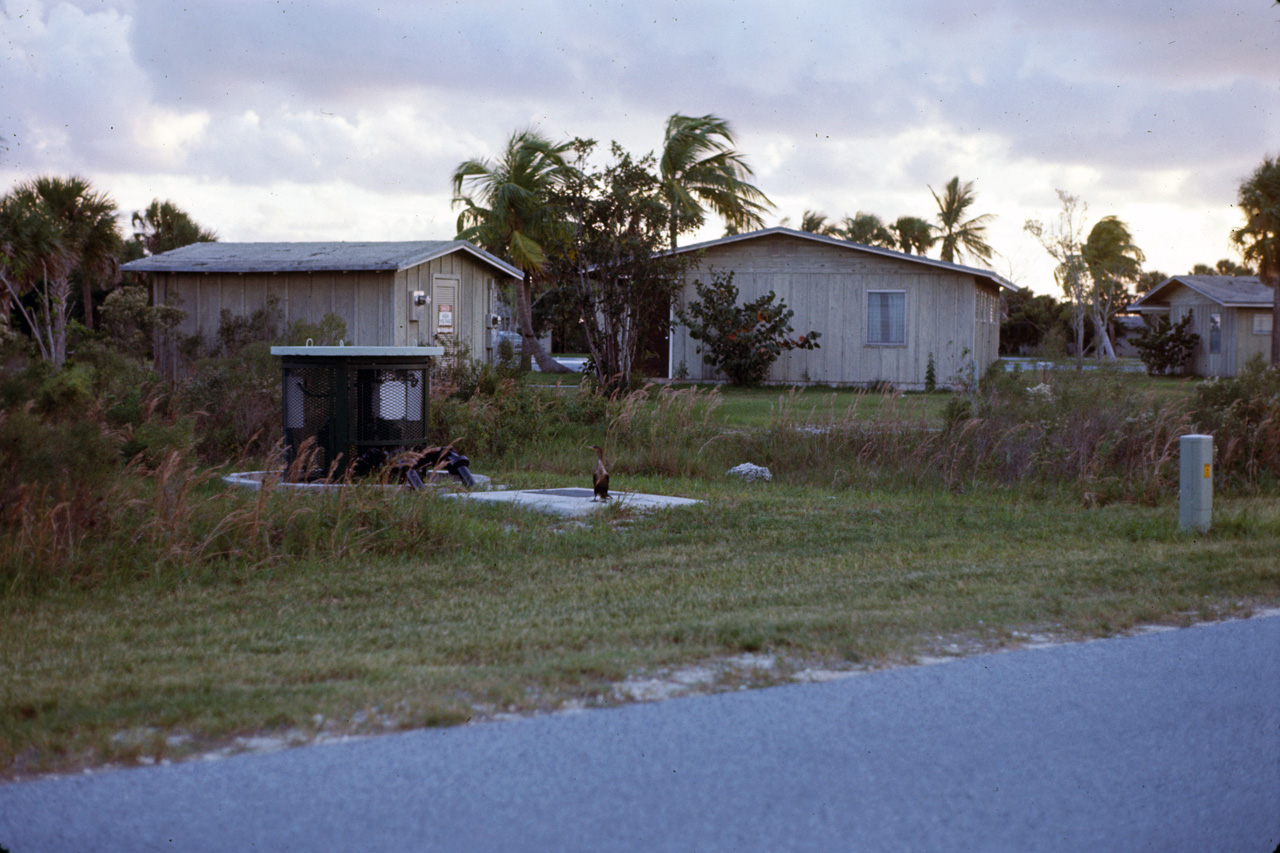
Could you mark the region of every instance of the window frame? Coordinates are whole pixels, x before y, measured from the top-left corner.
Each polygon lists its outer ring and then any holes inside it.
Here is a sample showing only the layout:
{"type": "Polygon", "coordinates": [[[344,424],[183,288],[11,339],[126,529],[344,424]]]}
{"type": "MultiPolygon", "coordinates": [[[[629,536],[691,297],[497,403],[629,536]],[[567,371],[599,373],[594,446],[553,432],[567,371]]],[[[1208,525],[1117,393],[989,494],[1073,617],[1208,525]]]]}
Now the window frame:
{"type": "MultiPolygon", "coordinates": [[[[876,289],[866,291],[865,345],[875,347],[907,347],[907,291],[902,289],[876,289]],[[872,298],[875,295],[901,296],[902,315],[901,340],[874,340],[872,321],[873,316],[872,307],[872,298]]],[[[890,325],[892,322],[892,309],[890,305],[890,325]]],[[[875,329],[877,334],[880,329],[875,329]]]]}

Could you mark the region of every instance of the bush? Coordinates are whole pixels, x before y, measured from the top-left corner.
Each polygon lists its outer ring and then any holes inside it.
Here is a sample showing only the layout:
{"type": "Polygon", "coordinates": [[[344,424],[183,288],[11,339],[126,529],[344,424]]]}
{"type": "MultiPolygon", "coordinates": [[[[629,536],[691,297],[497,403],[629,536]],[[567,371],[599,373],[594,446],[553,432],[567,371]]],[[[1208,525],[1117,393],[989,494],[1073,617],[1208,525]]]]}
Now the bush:
{"type": "MultiPolygon", "coordinates": [[[[175,409],[196,420],[196,451],[203,462],[217,465],[239,456],[267,457],[282,438],[281,407],[281,375],[279,361],[269,352],[272,344],[302,346],[309,340],[315,345],[337,345],[347,334],[345,322],[335,314],[326,314],[318,324],[298,320],[277,334],[280,322],[278,299],[271,297],[266,306],[246,318],[224,312],[218,334],[219,354],[195,361],[175,391],[175,409]]],[[[156,437],[175,442],[167,447],[180,447],[187,427],[174,423],[179,431],[156,437]]]]}
{"type": "Polygon", "coordinates": [[[1154,324],[1133,341],[1150,376],[1179,374],[1201,340],[1198,335],[1187,331],[1193,316],[1188,314],[1174,326],[1166,315],[1156,317],[1154,324]]]}
{"type": "Polygon", "coordinates": [[[732,284],[733,272],[713,271],[712,282],[707,285],[695,280],[695,287],[700,299],[690,302],[687,308],[676,312],[679,320],[689,328],[690,338],[702,342],[703,362],[721,370],[734,385],[751,386],[760,383],[784,350],[818,348],[820,333],[812,331],[797,338],[788,337],[794,331],[789,322],[794,313],[781,302],[774,304],[777,295],[772,291],[749,303],[737,305],[739,290],[732,284]]]}
{"type": "Polygon", "coordinates": [[[1211,379],[1197,385],[1193,414],[1197,427],[1202,431],[1213,435],[1219,472],[1242,477],[1248,482],[1257,482],[1263,474],[1272,477],[1280,476],[1280,369],[1268,366],[1259,356],[1248,362],[1236,377],[1211,379]]]}

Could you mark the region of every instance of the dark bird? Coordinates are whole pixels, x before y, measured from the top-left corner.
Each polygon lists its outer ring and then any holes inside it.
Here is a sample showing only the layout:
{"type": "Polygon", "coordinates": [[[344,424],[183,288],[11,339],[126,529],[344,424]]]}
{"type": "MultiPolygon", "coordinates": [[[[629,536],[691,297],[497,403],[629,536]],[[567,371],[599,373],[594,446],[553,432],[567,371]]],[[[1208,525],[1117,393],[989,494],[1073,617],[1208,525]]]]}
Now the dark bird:
{"type": "Polygon", "coordinates": [[[595,496],[592,500],[609,500],[609,474],[605,465],[602,446],[593,445],[589,448],[597,453],[597,463],[592,475],[593,489],[595,496]]]}

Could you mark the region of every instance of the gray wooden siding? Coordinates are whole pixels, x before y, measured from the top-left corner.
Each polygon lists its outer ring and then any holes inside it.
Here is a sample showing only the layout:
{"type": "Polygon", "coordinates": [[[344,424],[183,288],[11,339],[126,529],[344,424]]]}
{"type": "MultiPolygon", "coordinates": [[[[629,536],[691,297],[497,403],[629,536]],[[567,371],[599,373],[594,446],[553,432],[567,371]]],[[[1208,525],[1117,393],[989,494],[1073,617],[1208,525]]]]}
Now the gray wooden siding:
{"type": "Polygon", "coordinates": [[[1229,309],[1233,315],[1235,328],[1234,343],[1236,358],[1236,369],[1241,370],[1253,357],[1261,357],[1265,363],[1270,361],[1270,334],[1253,334],[1254,316],[1270,316],[1271,310],[1239,309],[1229,309]]]}
{"type": "MultiPolygon", "coordinates": [[[[181,336],[201,335],[208,346],[215,346],[223,309],[243,317],[264,306],[269,296],[275,295],[285,325],[299,321],[318,322],[329,312],[340,316],[347,324],[347,345],[378,346],[432,345],[433,341],[435,298],[432,285],[438,277],[453,278],[458,284],[455,326],[457,339],[469,347],[472,358],[486,357],[488,311],[493,270],[463,253],[456,252],[404,271],[377,271],[262,274],[192,273],[154,274],[157,301],[181,307],[188,314],[176,331],[181,336]],[[412,290],[422,290],[433,297],[422,322],[411,322],[409,301],[412,290]]],[[[172,369],[172,352],[159,356],[167,371],[172,369]]]]}
{"type": "Polygon", "coordinates": [[[1176,324],[1190,311],[1193,318],[1188,330],[1200,336],[1200,340],[1187,368],[1192,374],[1202,376],[1235,376],[1255,355],[1269,360],[1270,348],[1270,336],[1253,334],[1253,317],[1270,313],[1256,309],[1224,307],[1186,288],[1179,288],[1169,296],[1170,320],[1176,324]],[[1210,313],[1221,313],[1222,320],[1221,351],[1217,354],[1210,353],[1210,313]]]}
{"type": "MultiPolygon", "coordinates": [[[[929,355],[933,354],[937,381],[943,385],[966,369],[971,358],[980,374],[998,355],[998,301],[978,319],[978,286],[973,276],[922,267],[914,263],[781,236],[711,248],[705,255],[699,268],[689,273],[678,300],[681,306],[696,298],[693,280],[709,281],[712,270],[733,270],[742,303],[771,291],[795,313],[791,323],[798,335],[813,330],[821,333],[819,350],[786,352],[772,367],[767,381],[779,383],[813,382],[852,386],[885,380],[906,389],[923,387],[929,355]],[[903,345],[867,344],[867,293],[879,290],[906,293],[906,339],[903,345]]],[[[709,381],[724,378],[703,361],[685,327],[678,325],[672,337],[672,370],[678,372],[682,363],[690,378],[709,381]]],[[[987,287],[983,292],[995,298],[996,288],[987,287]]]]}
{"type": "Polygon", "coordinates": [[[356,273],[271,274],[170,274],[163,276],[160,295],[167,304],[175,304],[188,314],[176,330],[183,336],[200,334],[207,345],[215,345],[223,309],[243,318],[264,307],[272,295],[277,299],[281,318],[287,324],[299,321],[318,322],[328,313],[335,313],[347,323],[348,345],[392,345],[393,311],[391,300],[392,273],[360,272],[356,273]]]}

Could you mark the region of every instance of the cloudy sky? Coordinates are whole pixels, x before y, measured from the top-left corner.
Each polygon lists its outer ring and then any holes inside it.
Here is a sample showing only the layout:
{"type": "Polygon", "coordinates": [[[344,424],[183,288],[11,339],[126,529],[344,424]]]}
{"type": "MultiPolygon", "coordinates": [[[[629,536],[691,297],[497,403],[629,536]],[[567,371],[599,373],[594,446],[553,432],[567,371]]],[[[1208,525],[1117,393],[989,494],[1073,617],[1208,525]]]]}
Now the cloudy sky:
{"type": "MultiPolygon", "coordinates": [[[[156,198],[172,200],[227,241],[445,239],[455,234],[448,176],[461,160],[496,154],[513,130],[533,126],[553,138],[616,140],[636,154],[657,149],[669,114],[717,114],[730,120],[760,186],[777,205],[768,225],[815,208],[834,218],[868,210],[888,220],[907,214],[934,217],[931,193],[955,175],[976,184],[979,212],[995,214],[989,240],[1001,254],[991,266],[1022,285],[1052,293],[1051,263],[1022,227],[1028,217],[1054,218],[1061,188],[1088,202],[1088,223],[1113,213],[1129,224],[1152,269],[1173,273],[1232,254],[1228,233],[1240,223],[1235,190],[1265,155],[1280,154],[1280,7],[1267,0],[1084,0],[1073,2],[790,0],[613,0],[484,2],[369,0],[82,0],[75,2],[0,1],[0,191],[39,174],[80,174],[110,194],[126,215],[156,198]]],[[[720,236],[719,222],[697,237],[720,236]]]]}

